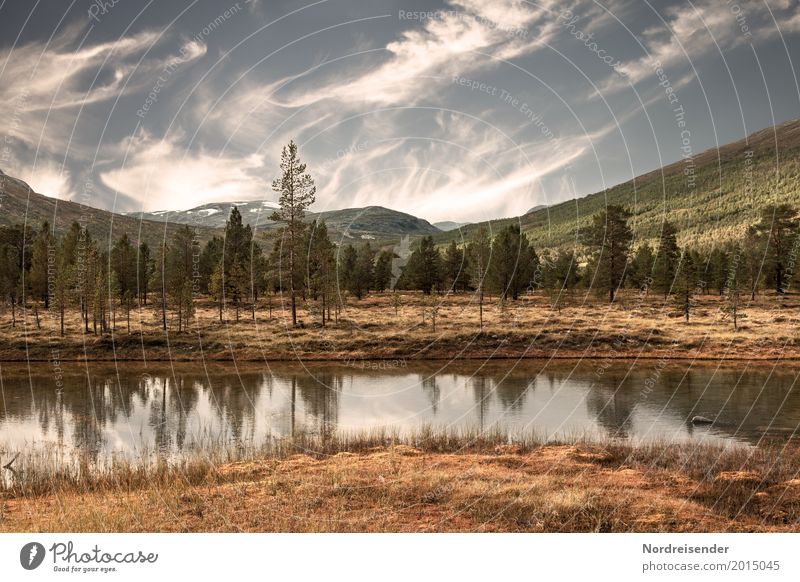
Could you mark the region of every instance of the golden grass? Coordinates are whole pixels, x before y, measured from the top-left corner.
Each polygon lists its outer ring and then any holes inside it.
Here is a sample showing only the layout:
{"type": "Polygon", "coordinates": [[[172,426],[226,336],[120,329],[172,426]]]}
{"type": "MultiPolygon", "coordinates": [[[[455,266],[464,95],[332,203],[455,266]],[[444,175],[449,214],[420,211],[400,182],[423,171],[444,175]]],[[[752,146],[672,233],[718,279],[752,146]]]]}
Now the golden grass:
{"type": "Polygon", "coordinates": [[[350,298],[339,320],[322,329],[312,303],[301,305],[299,328],[289,325],[288,314],[279,308],[280,298],[274,298],[272,319],[263,301],[253,320],[251,312],[243,309],[238,322],[229,308],[225,321],[219,322],[217,308],[205,298],[197,301],[197,312],[188,330],[178,333],[175,321],[170,321],[168,333],[161,329],[159,315],[151,306],[132,312],[130,334],[123,313],[117,313],[116,332],[102,336],[83,335],[76,311],[67,313],[66,337],[59,337],[58,323],[41,310],[41,329],[36,328],[31,306],[13,329],[7,312],[0,323],[0,361],[51,360],[54,356],[62,360],[198,360],[281,360],[406,359],[518,357],[606,358],[613,357],[748,359],[800,358],[799,296],[783,298],[759,296],[753,305],[743,305],[738,332],[724,315],[724,301],[716,295],[698,296],[689,323],[682,320],[670,301],[652,295],[643,300],[628,290],[612,306],[586,292],[572,292],[555,311],[547,297],[534,294],[501,306],[494,297],[486,301],[484,331],[479,330],[476,297],[466,293],[428,298],[416,293],[401,293],[397,315],[391,293],[371,295],[361,300],[350,298]],[[429,307],[434,299],[439,305],[434,331],[429,307]]]}
{"type": "Polygon", "coordinates": [[[793,531],[800,516],[800,447],[758,448],[657,444],[636,447],[618,443],[537,444],[533,441],[510,443],[496,434],[479,440],[451,435],[420,434],[404,442],[387,444],[380,435],[337,440],[309,439],[285,443],[252,459],[218,464],[210,462],[158,468],[146,479],[128,479],[130,467],[109,474],[68,481],[53,479],[50,489],[33,494],[10,490],[0,496],[0,531],[292,531],[296,532],[491,531],[793,531]]]}

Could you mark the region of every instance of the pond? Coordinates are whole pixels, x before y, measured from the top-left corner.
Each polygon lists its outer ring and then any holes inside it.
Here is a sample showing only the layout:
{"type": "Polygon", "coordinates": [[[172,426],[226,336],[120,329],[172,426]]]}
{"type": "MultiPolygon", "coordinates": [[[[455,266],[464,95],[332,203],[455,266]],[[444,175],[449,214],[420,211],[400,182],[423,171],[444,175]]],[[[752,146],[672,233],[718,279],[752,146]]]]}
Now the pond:
{"type": "Polygon", "coordinates": [[[224,443],[258,443],[270,438],[325,431],[362,432],[384,427],[404,434],[424,427],[478,431],[503,430],[513,434],[532,433],[543,439],[626,439],[637,443],[651,440],[755,443],[793,438],[800,424],[800,395],[795,388],[796,372],[789,367],[717,366],[679,362],[640,361],[635,363],[513,361],[392,362],[247,365],[219,364],[141,366],[136,364],[65,366],[59,388],[47,363],[4,365],[0,372],[0,459],[44,445],[85,453],[97,460],[120,454],[134,458],[146,451],[178,456],[188,449],[224,443]],[[695,415],[715,420],[711,425],[692,424],[695,415]]]}

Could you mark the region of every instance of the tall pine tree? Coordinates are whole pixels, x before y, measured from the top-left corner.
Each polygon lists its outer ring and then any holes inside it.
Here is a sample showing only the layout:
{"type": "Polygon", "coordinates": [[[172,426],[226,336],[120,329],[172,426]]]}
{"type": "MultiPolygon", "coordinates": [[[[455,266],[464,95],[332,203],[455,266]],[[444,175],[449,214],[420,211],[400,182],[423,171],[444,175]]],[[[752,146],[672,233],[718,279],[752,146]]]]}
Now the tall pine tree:
{"type": "Polygon", "coordinates": [[[272,189],[279,194],[279,209],[272,215],[272,219],[285,223],[286,235],[283,239],[288,246],[287,253],[289,275],[288,280],[293,325],[297,325],[297,316],[296,297],[298,292],[297,284],[303,280],[302,265],[298,258],[302,252],[300,246],[303,240],[304,220],[306,210],[314,203],[316,190],[313,179],[306,171],[306,165],[300,161],[296,144],[292,141],[283,148],[280,163],[281,176],[273,181],[272,189]]]}

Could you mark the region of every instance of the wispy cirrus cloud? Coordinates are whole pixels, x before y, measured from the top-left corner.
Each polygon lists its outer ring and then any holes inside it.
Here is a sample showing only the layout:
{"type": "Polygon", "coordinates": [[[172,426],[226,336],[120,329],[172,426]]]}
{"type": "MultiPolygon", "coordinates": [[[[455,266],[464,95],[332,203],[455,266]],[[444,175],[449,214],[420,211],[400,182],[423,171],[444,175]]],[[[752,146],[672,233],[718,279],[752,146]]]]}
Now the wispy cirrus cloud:
{"type": "Polygon", "coordinates": [[[170,64],[195,61],[205,55],[206,47],[201,42],[187,41],[173,52],[158,51],[160,56],[149,56],[149,51],[166,43],[168,37],[154,31],[145,31],[110,42],[92,43],[85,37],[86,25],[69,25],[45,42],[32,42],[0,51],[0,101],[12,104],[12,115],[0,117],[0,132],[4,133],[13,150],[6,162],[8,170],[26,178],[35,190],[68,199],[74,195],[70,177],[78,173],[63,165],[70,160],[88,165],[95,153],[104,149],[100,139],[104,125],[111,119],[98,118],[96,106],[108,104],[151,87],[154,78],[170,64]]]}
{"type": "MultiPolygon", "coordinates": [[[[283,15],[250,2],[249,18],[231,19],[198,41],[197,30],[218,17],[218,7],[202,7],[165,29],[152,20],[115,43],[105,27],[102,42],[87,36],[85,25],[76,25],[18,47],[0,49],[0,97],[16,111],[0,120],[0,130],[12,137],[12,154],[1,163],[8,172],[27,177],[38,191],[70,197],[89,171],[99,186],[97,205],[122,210],[176,209],[211,201],[274,198],[269,185],[277,170],[281,145],[294,138],[318,185],[317,210],[381,204],[433,219],[473,220],[518,214],[537,204],[556,202],[579,191],[592,192],[674,159],[653,144],[668,144],[675,133],[674,119],[659,109],[665,91],[654,82],[653,61],[660,61],[693,118],[693,147],[711,147],[718,134],[702,124],[711,99],[735,107],[762,98],[758,92],[698,91],[697,77],[719,71],[719,60],[752,42],[764,60],[784,49],[769,11],[759,2],[739,2],[742,13],[733,13],[732,3],[674,0],[646,3],[623,0],[522,1],[434,0],[427,18],[408,18],[406,2],[387,0],[378,5],[348,1],[356,13],[326,2],[283,15]],[[136,114],[167,68],[171,70],[151,112],[141,117],[136,114]],[[581,18],[575,28],[593,36],[588,45],[564,25],[564,9],[581,18]],[[614,69],[593,54],[592,41],[622,64],[614,69]]],[[[775,0],[768,4],[785,35],[800,31],[797,0],[775,0]]],[[[738,61],[733,73],[747,90],[765,81],[759,69],[738,61]]],[[[753,108],[758,127],[767,124],[760,101],[753,108]]],[[[774,104],[776,111],[794,111],[790,98],[774,104]]],[[[703,84],[721,82],[712,74],[703,84]]]]}

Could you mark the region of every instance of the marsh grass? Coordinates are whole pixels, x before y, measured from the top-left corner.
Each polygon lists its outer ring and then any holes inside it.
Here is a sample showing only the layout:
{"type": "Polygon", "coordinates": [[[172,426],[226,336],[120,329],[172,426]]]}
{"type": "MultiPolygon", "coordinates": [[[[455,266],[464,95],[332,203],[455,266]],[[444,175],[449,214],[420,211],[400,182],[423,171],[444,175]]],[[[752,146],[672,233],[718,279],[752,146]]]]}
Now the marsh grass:
{"type": "Polygon", "coordinates": [[[66,461],[62,453],[41,447],[19,457],[0,497],[0,531],[622,531],[794,531],[800,518],[800,447],[793,444],[759,446],[656,442],[634,444],[623,440],[548,442],[534,434],[511,434],[504,431],[436,430],[429,427],[407,434],[383,428],[361,433],[300,433],[292,438],[273,438],[259,444],[208,442],[173,459],[152,450],[136,459],[113,458],[101,464],[85,456],[66,461]]]}
{"type": "Polygon", "coordinates": [[[490,450],[498,446],[511,445],[520,452],[527,452],[541,446],[544,441],[533,433],[515,436],[501,429],[481,432],[469,429],[454,429],[440,430],[427,426],[412,432],[381,428],[357,432],[336,431],[298,432],[292,437],[270,437],[258,443],[245,440],[233,440],[201,431],[201,436],[186,445],[179,455],[169,455],[157,450],[143,448],[134,457],[129,454],[92,454],[85,451],[65,452],[64,447],[48,444],[32,444],[15,460],[11,469],[6,469],[2,483],[6,494],[13,497],[45,495],[55,491],[99,491],[112,489],[129,490],[156,485],[164,485],[176,479],[192,486],[215,478],[216,468],[225,464],[256,460],[282,460],[298,453],[321,459],[342,453],[360,454],[385,448],[404,446],[430,453],[449,453],[490,450]]]}

